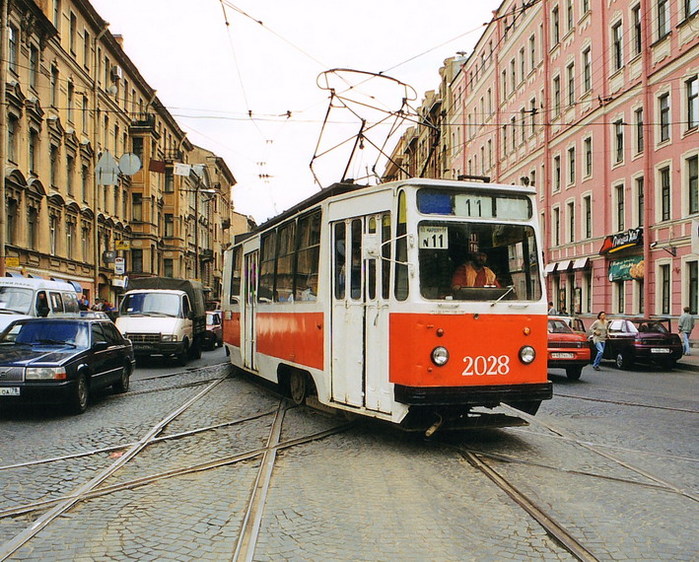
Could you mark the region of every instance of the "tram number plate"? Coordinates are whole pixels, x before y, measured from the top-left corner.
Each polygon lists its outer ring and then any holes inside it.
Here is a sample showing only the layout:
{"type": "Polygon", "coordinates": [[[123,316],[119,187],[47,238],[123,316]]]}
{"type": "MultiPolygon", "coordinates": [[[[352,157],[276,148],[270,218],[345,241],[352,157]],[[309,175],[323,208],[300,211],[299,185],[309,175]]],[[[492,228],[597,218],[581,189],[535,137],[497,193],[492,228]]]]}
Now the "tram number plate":
{"type": "Polygon", "coordinates": [[[553,352],[555,353],[551,353],[551,358],[554,359],[572,359],[576,358],[574,353],[564,352],[557,352],[559,353],[553,352]]]}
{"type": "Polygon", "coordinates": [[[462,372],[462,376],[487,376],[508,375],[510,372],[510,359],[508,355],[492,356],[466,356],[462,359],[466,366],[462,372]]]}
{"type": "Polygon", "coordinates": [[[20,394],[20,388],[18,387],[0,387],[0,396],[19,396],[20,394]]]}
{"type": "Polygon", "coordinates": [[[662,354],[668,354],[671,352],[670,349],[666,348],[651,348],[651,353],[662,354]]]}

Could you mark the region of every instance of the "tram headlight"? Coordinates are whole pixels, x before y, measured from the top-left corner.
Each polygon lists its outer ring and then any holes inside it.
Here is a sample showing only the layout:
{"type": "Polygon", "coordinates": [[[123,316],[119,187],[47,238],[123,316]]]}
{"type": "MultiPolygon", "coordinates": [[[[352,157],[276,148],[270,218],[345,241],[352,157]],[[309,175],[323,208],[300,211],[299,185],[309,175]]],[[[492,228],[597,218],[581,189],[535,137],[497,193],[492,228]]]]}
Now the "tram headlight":
{"type": "Polygon", "coordinates": [[[434,348],[431,354],[431,358],[433,363],[437,366],[443,366],[448,362],[449,358],[449,354],[448,350],[444,347],[439,346],[439,347],[434,348]]]}
{"type": "Polygon", "coordinates": [[[536,352],[534,348],[530,346],[523,346],[519,351],[519,357],[521,361],[525,364],[529,364],[533,362],[536,356],[536,352]]]}

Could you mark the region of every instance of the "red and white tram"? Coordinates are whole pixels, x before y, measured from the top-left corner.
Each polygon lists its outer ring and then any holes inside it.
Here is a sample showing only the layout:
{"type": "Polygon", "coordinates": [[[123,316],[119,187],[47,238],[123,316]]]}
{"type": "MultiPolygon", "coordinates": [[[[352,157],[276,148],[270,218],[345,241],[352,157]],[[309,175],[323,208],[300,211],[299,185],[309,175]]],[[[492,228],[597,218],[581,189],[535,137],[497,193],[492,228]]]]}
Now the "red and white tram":
{"type": "Polygon", "coordinates": [[[226,254],[224,270],[224,342],[234,366],[279,384],[299,404],[310,394],[324,405],[394,422],[408,429],[469,426],[475,419],[480,426],[488,409],[506,403],[534,415],[542,400],[552,397],[552,387],[547,378],[547,311],[542,278],[541,249],[534,188],[444,180],[413,179],[372,186],[334,184],[236,240],[226,254]]]}

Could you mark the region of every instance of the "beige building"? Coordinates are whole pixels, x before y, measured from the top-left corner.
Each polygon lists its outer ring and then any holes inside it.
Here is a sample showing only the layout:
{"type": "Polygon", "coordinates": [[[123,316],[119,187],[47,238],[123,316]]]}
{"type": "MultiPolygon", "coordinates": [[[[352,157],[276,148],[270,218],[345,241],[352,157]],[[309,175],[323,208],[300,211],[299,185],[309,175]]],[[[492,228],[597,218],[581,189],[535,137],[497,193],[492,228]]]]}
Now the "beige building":
{"type": "Polygon", "coordinates": [[[66,279],[78,284],[92,302],[96,296],[113,301],[124,283],[124,276],[165,275],[201,279],[211,290],[211,298],[219,296],[223,250],[233,235],[231,191],[236,179],[222,158],[193,145],[123,50],[121,37],[110,34],[107,24],[86,0],[15,0],[9,3],[1,71],[5,76],[6,114],[1,124],[5,131],[0,157],[5,169],[4,195],[6,212],[0,217],[0,274],[66,279]],[[118,161],[125,153],[137,154],[143,166],[135,173],[122,166],[123,173],[110,174],[109,155],[118,161]]]}

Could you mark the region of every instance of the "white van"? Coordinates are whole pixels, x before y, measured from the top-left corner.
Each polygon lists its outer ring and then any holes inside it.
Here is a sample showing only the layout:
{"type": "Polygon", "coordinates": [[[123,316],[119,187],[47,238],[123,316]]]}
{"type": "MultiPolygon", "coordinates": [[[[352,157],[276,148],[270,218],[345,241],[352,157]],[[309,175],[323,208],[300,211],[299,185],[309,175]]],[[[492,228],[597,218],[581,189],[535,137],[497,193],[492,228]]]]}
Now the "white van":
{"type": "Polygon", "coordinates": [[[58,314],[79,312],[78,295],[73,285],[65,282],[47,280],[35,278],[25,278],[9,277],[0,279],[0,331],[15,320],[22,318],[45,316],[50,316],[58,314]]]}

